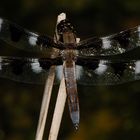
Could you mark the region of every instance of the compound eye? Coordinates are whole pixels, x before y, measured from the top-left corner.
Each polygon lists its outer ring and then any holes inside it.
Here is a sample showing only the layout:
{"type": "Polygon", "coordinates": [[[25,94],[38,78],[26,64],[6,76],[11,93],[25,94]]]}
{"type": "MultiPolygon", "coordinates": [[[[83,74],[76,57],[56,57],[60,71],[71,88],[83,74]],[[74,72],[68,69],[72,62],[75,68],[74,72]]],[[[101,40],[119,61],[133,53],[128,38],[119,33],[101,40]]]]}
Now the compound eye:
{"type": "Polygon", "coordinates": [[[57,26],[58,35],[59,34],[63,34],[63,33],[68,31],[75,32],[74,29],[74,28],[71,23],[67,20],[62,20],[57,26]]]}

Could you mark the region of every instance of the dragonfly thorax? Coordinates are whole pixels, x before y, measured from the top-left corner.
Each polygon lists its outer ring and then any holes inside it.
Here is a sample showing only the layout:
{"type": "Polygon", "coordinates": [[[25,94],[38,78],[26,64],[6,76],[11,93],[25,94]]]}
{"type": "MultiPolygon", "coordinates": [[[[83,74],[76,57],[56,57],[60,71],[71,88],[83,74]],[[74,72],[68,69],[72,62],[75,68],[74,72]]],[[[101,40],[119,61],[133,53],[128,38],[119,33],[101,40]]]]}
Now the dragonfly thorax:
{"type": "Polygon", "coordinates": [[[76,61],[77,59],[77,54],[76,50],[72,49],[66,49],[62,51],[61,50],[61,55],[63,59],[63,61],[67,60],[68,62],[69,60],[72,61],[70,60],[76,61]]]}

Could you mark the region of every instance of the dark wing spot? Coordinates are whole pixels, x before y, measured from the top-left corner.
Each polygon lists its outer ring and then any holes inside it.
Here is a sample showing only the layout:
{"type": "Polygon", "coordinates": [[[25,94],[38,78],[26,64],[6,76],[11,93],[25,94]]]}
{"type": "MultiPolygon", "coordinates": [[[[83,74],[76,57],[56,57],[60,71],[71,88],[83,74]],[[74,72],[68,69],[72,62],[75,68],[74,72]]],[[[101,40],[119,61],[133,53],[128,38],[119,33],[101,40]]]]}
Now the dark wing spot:
{"type": "Polygon", "coordinates": [[[94,60],[96,61],[92,60],[89,59],[88,61],[88,59],[78,58],[77,58],[76,64],[79,65],[84,66],[82,67],[86,67],[90,69],[94,70],[98,68],[100,62],[98,61],[100,60],[94,60]]]}
{"type": "Polygon", "coordinates": [[[80,50],[84,49],[85,53],[87,49],[87,52],[89,50],[90,52],[90,49],[92,53],[98,54],[100,51],[103,44],[102,39],[98,38],[93,38],[89,39],[82,41],[78,44],[77,49],[80,50]]]}
{"type": "Polygon", "coordinates": [[[11,35],[11,40],[15,42],[18,42],[20,39],[22,35],[23,31],[22,29],[16,27],[16,25],[12,24],[11,25],[10,23],[9,28],[11,35]]]}
{"type": "Polygon", "coordinates": [[[40,58],[39,61],[40,67],[42,67],[42,69],[47,70],[48,69],[53,65],[62,65],[63,64],[62,59],[63,58],[50,59],[40,58]]]}
{"type": "Polygon", "coordinates": [[[38,36],[37,40],[36,44],[37,42],[37,45],[42,46],[47,46],[45,47],[50,46],[52,46],[54,43],[52,40],[45,36],[41,35],[42,36],[38,36]]]}
{"type": "Polygon", "coordinates": [[[12,72],[17,75],[18,75],[22,74],[24,65],[26,64],[26,61],[22,60],[12,60],[12,62],[10,64],[12,68],[12,72]]]}
{"type": "Polygon", "coordinates": [[[103,44],[101,39],[96,39],[98,40],[94,42],[92,46],[93,46],[94,49],[98,52],[99,52],[103,44]]]}
{"type": "Polygon", "coordinates": [[[125,68],[126,70],[126,65],[127,64],[123,63],[119,62],[121,63],[112,63],[111,66],[114,70],[114,72],[117,76],[117,74],[121,76],[123,75],[125,68]]]}
{"type": "Polygon", "coordinates": [[[125,48],[129,46],[129,41],[131,40],[129,40],[131,36],[130,32],[132,31],[129,30],[122,32],[112,38],[120,43],[119,44],[125,48]]]}

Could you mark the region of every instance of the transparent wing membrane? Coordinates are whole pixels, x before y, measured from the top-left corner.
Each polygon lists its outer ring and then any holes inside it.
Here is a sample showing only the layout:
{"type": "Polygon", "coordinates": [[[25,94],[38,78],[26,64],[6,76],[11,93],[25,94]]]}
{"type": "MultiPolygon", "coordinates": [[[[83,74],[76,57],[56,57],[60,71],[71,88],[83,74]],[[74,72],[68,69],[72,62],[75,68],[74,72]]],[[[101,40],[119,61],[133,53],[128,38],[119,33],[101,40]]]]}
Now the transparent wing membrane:
{"type": "MultiPolygon", "coordinates": [[[[54,39],[47,36],[41,36],[35,33],[29,31],[25,29],[24,29],[18,25],[7,20],[0,18],[0,42],[2,42],[6,43],[8,47],[14,48],[14,47],[24,51],[27,52],[40,54],[48,58],[55,57],[54,54],[52,57],[52,54],[54,50],[52,48],[58,49],[56,48],[61,48],[61,43],[59,42],[57,42],[57,45],[54,41],[54,39]]],[[[36,56],[36,54],[33,55],[36,56]]]]}
{"type": "Polygon", "coordinates": [[[71,43],[69,48],[66,48],[68,45],[62,43],[54,40],[54,39],[47,36],[41,36],[39,35],[24,29],[21,27],[7,20],[0,18],[0,73],[0,77],[7,78],[9,79],[26,83],[40,84],[44,83],[48,75],[48,71],[51,65],[56,65],[56,84],[61,78],[63,73],[62,60],[65,58],[64,53],[66,49],[72,49],[76,66],[76,78],[78,84],[89,85],[112,85],[124,83],[132,81],[139,80],[140,78],[140,26],[109,36],[100,38],[91,38],[80,42],[76,44],[71,43]],[[13,52],[9,50],[13,48],[13,52]]]}
{"type": "Polygon", "coordinates": [[[138,80],[140,79],[140,60],[123,61],[119,60],[112,61],[104,60],[92,60],[92,62],[89,62],[87,63],[83,61],[78,64],[80,64],[82,65],[80,71],[81,72],[80,76],[77,80],[77,81],[79,84],[90,85],[113,85],[125,83],[133,81],[138,80]]]}
{"type": "Polygon", "coordinates": [[[113,56],[123,54],[133,50],[140,47],[140,26],[124,31],[120,32],[120,33],[112,35],[106,37],[98,38],[93,38],[83,41],[82,41],[78,44],[77,49],[79,50],[78,53],[79,56],[83,57],[106,56],[113,56]]]}
{"type": "MultiPolygon", "coordinates": [[[[140,60],[123,61],[119,60],[112,61],[106,60],[94,60],[90,61],[87,63],[88,62],[83,60],[81,61],[77,61],[76,64],[76,76],[77,82],[78,84],[87,85],[113,85],[125,83],[133,81],[138,80],[140,79],[140,60]]],[[[24,83],[39,84],[44,84],[46,79],[48,75],[48,71],[51,65],[53,65],[60,64],[56,66],[56,79],[55,83],[58,83],[61,79],[63,73],[62,60],[60,59],[49,60],[47,59],[30,59],[10,58],[0,57],[0,77],[5,78],[24,83]]]]}
{"type": "Polygon", "coordinates": [[[46,79],[47,79],[48,75],[48,71],[51,65],[55,65],[55,63],[61,64],[61,59],[57,59],[52,61],[48,59],[49,60],[39,59],[20,58],[10,57],[0,57],[0,77],[13,80],[18,82],[34,84],[44,84],[46,79]]]}

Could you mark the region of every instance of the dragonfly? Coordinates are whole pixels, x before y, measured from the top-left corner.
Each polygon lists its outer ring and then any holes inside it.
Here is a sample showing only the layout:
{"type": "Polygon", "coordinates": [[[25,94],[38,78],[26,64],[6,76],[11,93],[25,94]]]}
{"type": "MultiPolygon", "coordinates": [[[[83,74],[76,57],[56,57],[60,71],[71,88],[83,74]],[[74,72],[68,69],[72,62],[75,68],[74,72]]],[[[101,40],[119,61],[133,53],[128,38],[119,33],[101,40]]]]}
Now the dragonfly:
{"type": "Polygon", "coordinates": [[[75,29],[71,23],[67,18],[61,20],[56,26],[58,37],[55,39],[46,35],[41,35],[37,34],[25,29],[18,25],[12,22],[2,18],[0,18],[0,60],[0,77],[6,78],[17,81],[26,83],[39,84],[44,84],[47,77],[49,69],[52,65],[56,65],[56,76],[55,83],[59,83],[61,78],[64,73],[68,103],[70,114],[70,116],[75,127],[78,127],[79,123],[80,115],[77,84],[90,85],[111,85],[122,84],[128,82],[135,81],[140,79],[140,26],[135,27],[115,34],[104,37],[94,37],[81,41],[77,42],[76,40],[77,38],[75,29]],[[14,50],[12,54],[9,52],[9,48],[14,50]],[[2,49],[8,50],[8,53],[2,49]]]}

